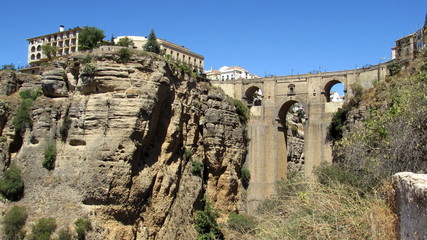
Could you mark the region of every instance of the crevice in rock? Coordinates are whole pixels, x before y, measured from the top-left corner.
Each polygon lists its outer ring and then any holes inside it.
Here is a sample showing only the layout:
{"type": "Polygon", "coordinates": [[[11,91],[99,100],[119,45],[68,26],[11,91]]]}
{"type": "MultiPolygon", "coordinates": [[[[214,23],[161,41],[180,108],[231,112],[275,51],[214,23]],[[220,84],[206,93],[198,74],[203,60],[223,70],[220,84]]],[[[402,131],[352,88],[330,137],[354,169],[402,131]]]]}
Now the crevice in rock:
{"type": "Polygon", "coordinates": [[[9,149],[9,153],[17,153],[21,148],[23,144],[23,139],[22,135],[18,132],[15,132],[14,138],[13,139],[10,145],[9,149]]]}
{"type": "Polygon", "coordinates": [[[86,141],[79,139],[71,139],[69,142],[70,145],[73,146],[84,146],[86,145],[86,141]]]}

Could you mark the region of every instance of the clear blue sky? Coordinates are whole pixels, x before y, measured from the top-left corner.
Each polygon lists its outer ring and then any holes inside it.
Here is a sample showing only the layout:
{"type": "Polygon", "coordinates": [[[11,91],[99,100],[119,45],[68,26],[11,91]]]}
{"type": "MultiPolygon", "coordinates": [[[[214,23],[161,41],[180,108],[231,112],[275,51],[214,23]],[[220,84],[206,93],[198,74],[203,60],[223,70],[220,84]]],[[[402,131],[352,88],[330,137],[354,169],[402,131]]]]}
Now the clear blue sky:
{"type": "Polygon", "coordinates": [[[307,72],[314,70],[329,71],[351,69],[368,64],[378,64],[382,57],[391,58],[391,49],[396,39],[414,32],[423,26],[427,9],[427,0],[379,0],[339,1],[325,0],[321,1],[251,0],[191,0],[119,1],[97,0],[57,1],[49,0],[29,1],[17,0],[3,2],[0,20],[3,24],[0,31],[0,65],[12,63],[23,65],[27,60],[27,43],[26,39],[58,31],[59,25],[64,25],[66,29],[78,26],[94,26],[104,30],[108,40],[114,35],[134,35],[147,36],[151,28],[155,30],[157,37],[162,38],[187,47],[205,57],[205,69],[218,69],[223,66],[239,65],[262,77],[266,73],[280,76],[307,72]]]}

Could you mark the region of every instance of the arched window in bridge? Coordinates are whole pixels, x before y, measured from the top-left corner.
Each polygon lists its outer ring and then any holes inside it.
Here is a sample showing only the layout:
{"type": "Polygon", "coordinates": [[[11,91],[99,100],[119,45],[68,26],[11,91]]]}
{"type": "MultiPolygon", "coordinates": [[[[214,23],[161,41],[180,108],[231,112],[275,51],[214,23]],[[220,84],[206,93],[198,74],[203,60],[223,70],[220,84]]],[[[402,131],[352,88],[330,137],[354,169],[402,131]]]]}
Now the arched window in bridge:
{"type": "Polygon", "coordinates": [[[294,84],[290,84],[289,86],[288,84],[288,95],[295,95],[295,85],[294,84]]]}
{"type": "Polygon", "coordinates": [[[325,85],[324,92],[321,93],[325,95],[326,102],[343,102],[345,99],[345,95],[346,91],[344,85],[344,84],[337,80],[332,80],[325,85]]]}

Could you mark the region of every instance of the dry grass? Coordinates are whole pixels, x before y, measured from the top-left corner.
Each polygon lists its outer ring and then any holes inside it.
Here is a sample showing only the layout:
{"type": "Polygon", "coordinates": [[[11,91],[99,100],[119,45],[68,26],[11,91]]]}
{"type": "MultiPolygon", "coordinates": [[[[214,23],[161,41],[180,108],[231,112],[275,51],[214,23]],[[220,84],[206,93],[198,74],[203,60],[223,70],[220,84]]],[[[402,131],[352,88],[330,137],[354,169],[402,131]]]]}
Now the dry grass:
{"type": "Polygon", "coordinates": [[[381,199],[378,194],[365,195],[364,197],[360,196],[357,190],[345,185],[338,184],[327,186],[316,183],[300,181],[291,183],[281,183],[289,185],[284,187],[292,190],[283,192],[278,196],[263,203],[267,205],[260,213],[256,216],[259,223],[258,227],[249,233],[242,235],[235,233],[226,234],[232,239],[328,239],[395,239],[395,217],[385,200],[381,199]]]}

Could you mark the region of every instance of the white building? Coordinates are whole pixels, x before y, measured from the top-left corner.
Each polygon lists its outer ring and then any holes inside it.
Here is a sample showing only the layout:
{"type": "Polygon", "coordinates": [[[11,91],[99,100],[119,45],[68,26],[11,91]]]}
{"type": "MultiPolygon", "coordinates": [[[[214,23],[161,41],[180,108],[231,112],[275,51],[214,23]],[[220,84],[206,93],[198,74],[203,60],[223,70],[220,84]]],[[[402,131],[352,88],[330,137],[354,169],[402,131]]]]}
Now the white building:
{"type": "Polygon", "coordinates": [[[43,45],[49,45],[58,47],[58,51],[52,55],[57,56],[61,56],[70,54],[78,51],[78,36],[81,29],[80,27],[72,28],[74,29],[64,30],[63,24],[59,28],[59,32],[49,34],[27,39],[28,41],[28,63],[31,64],[39,62],[45,60],[47,60],[47,56],[43,53],[42,48],[43,45]]]}
{"type": "Polygon", "coordinates": [[[259,77],[255,75],[250,73],[245,69],[241,67],[235,66],[230,67],[224,66],[219,69],[219,71],[217,70],[211,70],[205,71],[207,78],[211,80],[224,81],[238,79],[248,79],[259,78],[259,77]]]}
{"type": "Polygon", "coordinates": [[[343,102],[344,100],[344,96],[340,96],[338,92],[332,91],[330,93],[330,98],[331,102],[343,102]]]}

